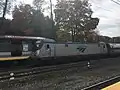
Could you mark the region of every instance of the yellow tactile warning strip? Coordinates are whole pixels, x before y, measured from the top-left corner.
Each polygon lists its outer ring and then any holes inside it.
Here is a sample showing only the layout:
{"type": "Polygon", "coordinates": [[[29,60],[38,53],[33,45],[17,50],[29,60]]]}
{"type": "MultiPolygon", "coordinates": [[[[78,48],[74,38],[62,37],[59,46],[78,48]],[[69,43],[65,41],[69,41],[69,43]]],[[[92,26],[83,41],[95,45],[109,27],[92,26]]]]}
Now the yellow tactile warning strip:
{"type": "Polygon", "coordinates": [[[30,57],[28,56],[22,56],[20,57],[4,57],[0,58],[0,61],[4,61],[17,60],[28,59],[30,57]]]}
{"type": "Polygon", "coordinates": [[[118,82],[114,84],[107,87],[101,90],[120,90],[120,82],[118,82]]]}

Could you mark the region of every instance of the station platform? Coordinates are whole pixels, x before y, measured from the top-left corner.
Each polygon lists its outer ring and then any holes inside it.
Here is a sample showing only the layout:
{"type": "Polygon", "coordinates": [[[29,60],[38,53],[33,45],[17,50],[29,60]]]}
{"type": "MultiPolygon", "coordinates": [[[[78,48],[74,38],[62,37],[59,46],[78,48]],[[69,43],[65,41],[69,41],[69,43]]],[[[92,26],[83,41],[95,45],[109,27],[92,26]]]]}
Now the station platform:
{"type": "Polygon", "coordinates": [[[28,59],[30,57],[28,56],[21,56],[17,57],[0,57],[0,61],[8,61],[19,60],[28,59]]]}
{"type": "Polygon", "coordinates": [[[100,90],[120,90],[120,82],[116,82],[118,83],[113,84],[102,89],[100,90]]]}

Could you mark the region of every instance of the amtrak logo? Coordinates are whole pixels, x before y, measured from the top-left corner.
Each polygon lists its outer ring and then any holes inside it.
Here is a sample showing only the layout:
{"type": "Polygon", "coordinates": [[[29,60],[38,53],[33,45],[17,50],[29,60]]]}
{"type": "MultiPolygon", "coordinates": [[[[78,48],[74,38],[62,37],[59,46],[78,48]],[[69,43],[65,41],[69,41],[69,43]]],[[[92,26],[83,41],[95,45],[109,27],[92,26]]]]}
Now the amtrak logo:
{"type": "Polygon", "coordinates": [[[80,52],[84,53],[87,47],[88,46],[78,46],[77,50],[80,52]]]}

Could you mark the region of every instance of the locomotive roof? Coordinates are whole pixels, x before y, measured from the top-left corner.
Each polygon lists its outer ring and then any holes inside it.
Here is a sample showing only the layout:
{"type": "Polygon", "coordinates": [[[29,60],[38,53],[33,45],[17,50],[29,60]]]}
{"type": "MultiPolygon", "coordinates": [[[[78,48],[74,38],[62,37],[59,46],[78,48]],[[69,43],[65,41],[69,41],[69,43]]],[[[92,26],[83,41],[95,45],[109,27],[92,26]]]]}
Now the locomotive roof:
{"type": "Polygon", "coordinates": [[[26,36],[19,36],[7,35],[3,35],[5,36],[0,36],[0,39],[15,39],[28,40],[42,40],[46,42],[55,42],[55,40],[53,39],[46,38],[42,37],[38,37],[26,36]]]}
{"type": "Polygon", "coordinates": [[[119,47],[120,49],[120,43],[109,43],[111,47],[116,48],[118,48],[119,47]]]}

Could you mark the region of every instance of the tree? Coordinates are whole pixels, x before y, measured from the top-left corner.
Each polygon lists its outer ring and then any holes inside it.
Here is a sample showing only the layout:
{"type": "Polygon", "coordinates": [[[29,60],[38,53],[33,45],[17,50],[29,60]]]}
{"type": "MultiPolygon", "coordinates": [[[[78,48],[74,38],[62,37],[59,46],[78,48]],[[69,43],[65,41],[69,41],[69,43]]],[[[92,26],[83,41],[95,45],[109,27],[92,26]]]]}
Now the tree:
{"type": "Polygon", "coordinates": [[[100,35],[99,37],[99,41],[106,42],[107,43],[112,42],[112,38],[108,37],[109,36],[104,36],[100,35]]]}
{"type": "Polygon", "coordinates": [[[10,26],[11,20],[6,19],[1,17],[0,19],[0,23],[2,23],[3,21],[3,23],[0,30],[0,34],[6,34],[6,32],[9,32],[10,28],[10,26]]]}
{"type": "Polygon", "coordinates": [[[12,16],[13,14],[13,19],[11,23],[11,27],[10,27],[12,31],[17,33],[18,32],[19,33],[20,31],[22,35],[24,33],[26,29],[28,29],[30,22],[31,24],[32,12],[32,7],[28,4],[24,5],[15,6],[15,9],[13,11],[12,16]]]}
{"type": "Polygon", "coordinates": [[[45,23],[44,23],[47,27],[44,28],[46,29],[42,31],[43,33],[42,32],[43,36],[47,36],[46,37],[55,39],[56,29],[55,25],[53,28],[52,26],[52,22],[54,26],[55,22],[52,21],[50,17],[49,19],[48,15],[46,18],[45,16],[45,23]]]}
{"type": "Polygon", "coordinates": [[[56,24],[59,28],[59,30],[64,30],[72,34],[71,37],[72,35],[72,41],[77,41],[79,36],[83,37],[82,38],[82,39],[86,38],[87,39],[88,34],[93,31],[96,27],[99,21],[98,22],[98,18],[93,18],[91,17],[93,12],[92,11],[90,7],[90,3],[89,5],[88,0],[57,0],[57,3],[55,11],[55,18],[56,24]]]}
{"type": "Polygon", "coordinates": [[[71,34],[70,33],[66,31],[58,30],[56,34],[57,34],[57,41],[62,42],[69,41],[73,40],[71,38],[71,34]]]}
{"type": "MultiPolygon", "coordinates": [[[[51,13],[51,17],[50,19],[47,15],[47,17],[42,17],[42,19],[40,15],[39,20],[39,22],[44,22],[42,23],[38,23],[41,24],[41,27],[40,26],[39,24],[40,29],[41,28],[42,28],[41,31],[41,35],[46,37],[50,37],[55,39],[56,37],[56,30],[55,23],[52,18],[52,14],[51,13]],[[43,25],[45,27],[42,27],[43,25]],[[47,24],[47,28],[46,26],[47,24]],[[44,19],[44,20],[43,21],[43,19],[44,19]]],[[[43,12],[45,8],[43,8],[43,5],[47,4],[47,3],[49,3],[44,0],[34,0],[33,3],[33,4],[35,8],[34,11],[35,9],[37,13],[38,10],[40,14],[41,13],[43,12]]],[[[35,20],[38,21],[38,20],[39,19],[35,20]]],[[[50,5],[48,5],[48,6],[49,6],[50,5]]],[[[43,14],[43,16],[44,16],[44,15],[43,14]]],[[[37,23],[36,22],[36,24],[37,24],[37,23]]]]}
{"type": "MultiPolygon", "coordinates": [[[[7,10],[6,10],[8,14],[9,12],[10,11],[12,6],[13,6],[13,2],[15,2],[15,0],[8,0],[7,5],[7,10]]],[[[0,0],[0,14],[3,14],[3,10],[5,6],[5,2],[6,4],[5,0],[0,0]]]]}
{"type": "Polygon", "coordinates": [[[11,1],[12,1],[14,0],[9,1],[10,0],[5,0],[5,2],[2,0],[0,0],[0,14],[2,14],[2,16],[0,24],[0,31],[2,27],[5,19],[6,11],[8,14],[10,10],[12,6],[12,5],[11,1]]]}
{"type": "Polygon", "coordinates": [[[41,36],[49,38],[54,38],[55,34],[55,29],[56,28],[52,29],[51,21],[52,22],[50,18],[47,16],[48,17],[44,17],[44,14],[39,10],[34,10],[33,13],[32,18],[31,22],[32,21],[30,25],[33,29],[34,27],[34,35],[37,36],[41,36]]]}
{"type": "Polygon", "coordinates": [[[18,35],[20,32],[20,34],[25,35],[40,36],[51,38],[54,38],[55,34],[54,31],[55,30],[51,28],[51,22],[52,22],[50,18],[49,17],[45,17],[41,10],[37,9],[36,9],[33,7],[27,4],[24,5],[23,3],[23,5],[15,6],[15,9],[13,11],[13,19],[11,23],[11,29],[12,31],[17,33],[18,31],[18,35]]]}
{"type": "Polygon", "coordinates": [[[33,10],[33,12],[31,22],[30,27],[34,28],[34,35],[37,36],[42,36],[43,29],[44,31],[46,27],[45,24],[45,19],[43,13],[39,10],[33,10]]]}
{"type": "Polygon", "coordinates": [[[41,10],[42,12],[43,8],[43,4],[45,4],[45,0],[33,0],[33,4],[34,6],[37,10],[41,10]]]}

